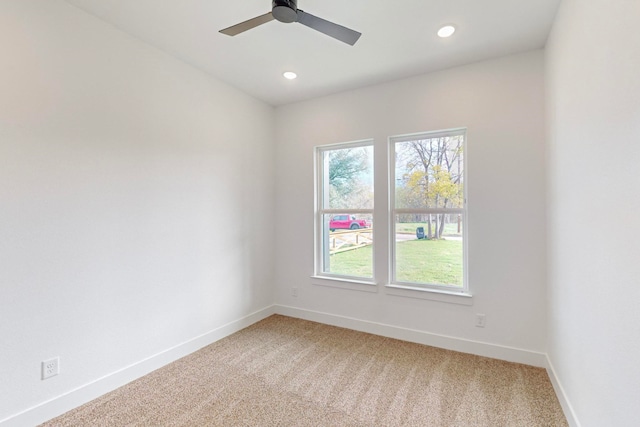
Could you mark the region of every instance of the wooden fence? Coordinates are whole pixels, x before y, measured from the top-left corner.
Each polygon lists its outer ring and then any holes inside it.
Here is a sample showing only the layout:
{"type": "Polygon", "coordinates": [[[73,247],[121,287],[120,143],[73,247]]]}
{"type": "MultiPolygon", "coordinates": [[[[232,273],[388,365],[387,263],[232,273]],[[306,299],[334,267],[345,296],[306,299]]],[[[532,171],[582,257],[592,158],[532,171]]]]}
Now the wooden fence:
{"type": "Polygon", "coordinates": [[[367,229],[347,230],[331,232],[329,235],[330,243],[330,253],[331,255],[356,249],[373,244],[372,243],[372,228],[367,229]]]}

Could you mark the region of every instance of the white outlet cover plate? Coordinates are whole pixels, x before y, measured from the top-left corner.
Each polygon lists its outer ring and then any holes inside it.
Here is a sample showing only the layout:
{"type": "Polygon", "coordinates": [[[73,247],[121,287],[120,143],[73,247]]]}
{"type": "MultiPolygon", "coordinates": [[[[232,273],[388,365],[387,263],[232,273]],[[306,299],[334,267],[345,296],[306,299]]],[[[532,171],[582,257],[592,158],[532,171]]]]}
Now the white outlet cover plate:
{"type": "Polygon", "coordinates": [[[59,356],[42,362],[42,380],[55,376],[59,374],[59,356]]]}

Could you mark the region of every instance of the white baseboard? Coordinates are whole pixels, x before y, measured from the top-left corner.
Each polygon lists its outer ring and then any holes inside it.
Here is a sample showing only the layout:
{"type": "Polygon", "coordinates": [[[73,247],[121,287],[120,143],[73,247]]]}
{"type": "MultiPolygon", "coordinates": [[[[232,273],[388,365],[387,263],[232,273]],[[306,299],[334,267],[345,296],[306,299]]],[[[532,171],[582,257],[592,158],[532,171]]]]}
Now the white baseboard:
{"type": "Polygon", "coordinates": [[[539,367],[546,368],[547,364],[546,354],[538,352],[459,338],[379,323],[292,307],[280,305],[275,305],[275,313],[283,315],[317,322],[382,336],[476,355],[539,367]]]}
{"type": "Polygon", "coordinates": [[[579,422],[574,410],[568,399],[564,389],[561,384],[551,361],[547,354],[547,371],[552,384],[568,423],[572,427],[581,427],[581,424],[579,422]]]}
{"type": "Polygon", "coordinates": [[[40,424],[118,388],[155,370],[185,356],[274,314],[275,306],[271,306],[219,327],[211,331],[168,349],[80,387],[0,421],[0,427],[30,427],[40,424]]]}

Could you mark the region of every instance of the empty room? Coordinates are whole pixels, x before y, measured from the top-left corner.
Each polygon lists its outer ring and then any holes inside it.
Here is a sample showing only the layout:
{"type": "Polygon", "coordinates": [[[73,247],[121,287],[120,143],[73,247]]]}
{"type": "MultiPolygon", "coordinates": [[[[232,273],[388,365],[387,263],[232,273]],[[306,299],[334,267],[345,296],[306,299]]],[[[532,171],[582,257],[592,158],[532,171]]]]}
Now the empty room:
{"type": "Polygon", "coordinates": [[[1,0],[0,13],[0,426],[513,426],[632,427],[640,420],[640,220],[640,205],[640,65],[639,0],[322,0],[168,0],[1,0]]]}

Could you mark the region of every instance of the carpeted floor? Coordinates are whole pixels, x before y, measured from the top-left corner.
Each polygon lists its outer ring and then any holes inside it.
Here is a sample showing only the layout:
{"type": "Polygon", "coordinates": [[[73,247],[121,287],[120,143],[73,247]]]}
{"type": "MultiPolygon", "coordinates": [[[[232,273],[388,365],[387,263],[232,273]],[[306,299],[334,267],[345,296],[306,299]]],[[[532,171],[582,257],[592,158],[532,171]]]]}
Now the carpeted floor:
{"type": "Polygon", "coordinates": [[[307,321],[275,315],[44,424],[44,426],[463,426],[568,426],[545,370],[528,366],[489,359],[381,337],[307,321]]]}

